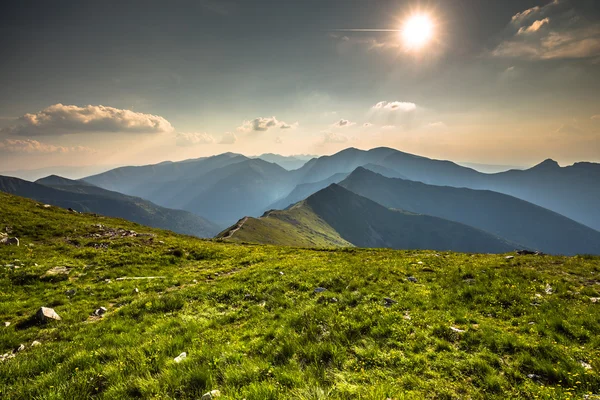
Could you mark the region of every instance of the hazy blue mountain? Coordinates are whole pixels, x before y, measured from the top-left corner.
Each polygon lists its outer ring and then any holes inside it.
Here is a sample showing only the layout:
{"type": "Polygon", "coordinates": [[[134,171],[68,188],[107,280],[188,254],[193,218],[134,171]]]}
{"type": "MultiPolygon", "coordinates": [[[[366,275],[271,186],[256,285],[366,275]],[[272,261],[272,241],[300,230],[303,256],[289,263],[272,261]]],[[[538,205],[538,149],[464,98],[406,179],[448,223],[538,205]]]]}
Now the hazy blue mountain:
{"type": "Polygon", "coordinates": [[[283,156],[276,154],[271,153],[267,153],[256,157],[265,161],[277,164],[283,168],[287,170],[294,170],[299,168],[303,166],[309,159],[303,158],[299,158],[303,156],[283,156]]]}
{"type": "Polygon", "coordinates": [[[523,245],[529,248],[553,254],[600,254],[600,232],[544,208],[514,197],[492,191],[429,185],[412,181],[388,178],[359,167],[343,181],[340,185],[353,192],[370,199],[386,207],[397,208],[412,212],[430,215],[466,224],[523,245]]]}
{"type": "Polygon", "coordinates": [[[164,162],[159,164],[143,166],[133,166],[117,168],[100,174],[87,177],[83,180],[106,189],[153,200],[151,194],[159,189],[159,186],[171,182],[175,182],[201,176],[211,171],[234,163],[243,161],[249,158],[233,153],[225,153],[217,156],[174,162],[164,162]]]}
{"type": "Polygon", "coordinates": [[[5,176],[14,177],[29,181],[33,181],[51,175],[57,175],[72,179],[79,179],[93,174],[97,174],[119,167],[116,165],[111,166],[99,165],[93,165],[91,166],[55,166],[26,170],[0,171],[0,175],[5,176]]]}
{"type": "Polygon", "coordinates": [[[203,218],[186,211],[164,208],[142,199],[103,189],[84,182],[75,181],[55,176],[51,176],[34,183],[16,178],[0,176],[0,191],[36,200],[44,203],[66,208],[71,208],[80,212],[91,212],[113,217],[121,218],[149,226],[171,230],[179,233],[188,234],[200,237],[211,237],[220,231],[219,226],[203,218]]]}
{"type": "Polygon", "coordinates": [[[310,183],[305,183],[298,185],[284,198],[279,200],[268,207],[269,209],[280,210],[284,209],[329,186],[334,183],[338,183],[344,180],[349,175],[346,173],[339,173],[321,181],[310,183]]]}
{"type": "Polygon", "coordinates": [[[332,184],[286,210],[269,212],[260,218],[250,218],[239,221],[235,226],[223,232],[219,236],[227,240],[232,240],[275,244],[309,246],[314,245],[343,246],[346,241],[354,246],[380,248],[447,250],[466,252],[501,253],[513,250],[516,245],[496,236],[463,224],[435,217],[411,213],[399,210],[392,210],[343,188],[337,184],[332,184]]]}
{"type": "Polygon", "coordinates": [[[457,162],[458,165],[469,168],[473,169],[480,172],[490,174],[504,172],[511,170],[523,170],[528,168],[523,166],[506,165],[484,164],[480,163],[462,162],[457,162]]]}

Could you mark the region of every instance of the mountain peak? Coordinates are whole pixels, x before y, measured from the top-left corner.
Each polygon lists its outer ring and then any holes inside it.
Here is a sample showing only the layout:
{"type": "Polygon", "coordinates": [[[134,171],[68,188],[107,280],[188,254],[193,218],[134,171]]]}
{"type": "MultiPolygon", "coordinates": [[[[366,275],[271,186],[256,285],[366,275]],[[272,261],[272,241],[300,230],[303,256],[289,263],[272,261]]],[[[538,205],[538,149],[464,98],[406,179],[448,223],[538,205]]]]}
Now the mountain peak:
{"type": "Polygon", "coordinates": [[[560,168],[560,165],[555,160],[551,159],[546,159],[546,160],[539,164],[533,167],[532,169],[544,169],[544,170],[560,168]]]}

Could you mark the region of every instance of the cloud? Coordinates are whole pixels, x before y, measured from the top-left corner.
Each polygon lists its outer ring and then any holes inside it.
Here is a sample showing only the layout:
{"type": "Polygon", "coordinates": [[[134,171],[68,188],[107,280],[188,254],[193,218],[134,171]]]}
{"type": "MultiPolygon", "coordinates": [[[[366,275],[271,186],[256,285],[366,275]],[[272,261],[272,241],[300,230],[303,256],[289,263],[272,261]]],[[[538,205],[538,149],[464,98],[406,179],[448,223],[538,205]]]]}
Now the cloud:
{"type": "Polygon", "coordinates": [[[87,147],[79,146],[68,147],[51,145],[51,144],[42,143],[36,140],[28,139],[5,139],[0,141],[0,153],[25,153],[29,154],[38,153],[66,153],[81,152],[94,153],[95,151],[87,147]]]}
{"type": "Polygon", "coordinates": [[[234,144],[237,140],[237,136],[233,133],[228,132],[224,134],[223,134],[220,141],[219,140],[219,144],[234,144]]]}
{"type": "Polygon", "coordinates": [[[542,7],[535,7],[524,11],[513,16],[504,33],[504,38],[498,46],[490,52],[490,56],[505,58],[521,58],[535,60],[567,59],[591,58],[600,56],[600,23],[582,17],[572,4],[571,0],[556,0],[542,7]]]}
{"type": "Polygon", "coordinates": [[[348,139],[347,137],[336,132],[326,132],[328,131],[324,132],[324,142],[327,143],[345,143],[349,140],[348,139]]]}
{"type": "Polygon", "coordinates": [[[394,129],[397,127],[394,125],[385,125],[384,127],[383,125],[381,129],[388,130],[394,129]]]}
{"type": "Polygon", "coordinates": [[[374,124],[367,122],[363,124],[363,127],[367,128],[372,126],[374,124]]]}
{"type": "Polygon", "coordinates": [[[55,104],[34,114],[26,114],[17,119],[16,125],[0,130],[0,133],[23,136],[45,136],[90,132],[120,132],[143,133],[161,133],[174,131],[172,125],[165,119],[159,116],[99,105],[90,105],[83,107],[72,105],[55,104]]]}
{"type": "Polygon", "coordinates": [[[298,122],[291,124],[282,121],[278,121],[274,115],[273,117],[258,117],[253,120],[249,121],[244,121],[242,125],[236,129],[241,132],[263,132],[267,131],[272,128],[289,129],[297,128],[300,124],[298,122]]]}
{"type": "Polygon", "coordinates": [[[176,145],[179,146],[184,147],[203,144],[211,144],[215,142],[214,138],[210,135],[205,133],[176,133],[176,145]]]}
{"type": "Polygon", "coordinates": [[[417,107],[415,103],[394,101],[393,102],[381,101],[374,105],[372,108],[376,110],[396,111],[409,112],[416,111],[417,107]]]}
{"type": "Polygon", "coordinates": [[[590,118],[593,120],[600,120],[600,114],[596,115],[595,115],[590,118]]]}
{"type": "Polygon", "coordinates": [[[435,122],[427,124],[426,126],[427,128],[436,129],[446,129],[447,127],[447,126],[444,122],[438,121],[440,122],[435,122]]]}
{"type": "Polygon", "coordinates": [[[356,124],[357,123],[344,119],[340,119],[339,121],[335,122],[332,126],[332,127],[337,128],[344,128],[352,126],[356,124]]]}
{"type": "Polygon", "coordinates": [[[579,127],[571,124],[562,124],[556,131],[556,133],[566,135],[580,135],[585,134],[585,131],[579,127]]]}
{"type": "Polygon", "coordinates": [[[345,47],[346,48],[356,46],[360,46],[364,47],[369,51],[378,50],[380,51],[390,49],[397,49],[401,47],[400,41],[396,40],[381,41],[373,37],[362,37],[342,35],[337,33],[333,33],[328,36],[332,39],[338,42],[339,50],[343,51],[345,47]]]}

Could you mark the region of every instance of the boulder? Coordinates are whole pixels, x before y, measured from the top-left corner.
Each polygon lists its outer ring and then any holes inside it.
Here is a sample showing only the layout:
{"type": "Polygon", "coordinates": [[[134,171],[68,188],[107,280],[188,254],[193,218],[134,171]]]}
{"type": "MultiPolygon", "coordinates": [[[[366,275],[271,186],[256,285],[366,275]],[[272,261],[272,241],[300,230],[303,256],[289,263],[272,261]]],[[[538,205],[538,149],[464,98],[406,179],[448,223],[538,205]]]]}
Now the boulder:
{"type": "Polygon", "coordinates": [[[417,283],[418,282],[417,278],[413,276],[410,276],[406,279],[409,281],[413,283],[417,283]]]}
{"type": "Polygon", "coordinates": [[[45,307],[41,307],[37,312],[36,315],[37,319],[41,322],[47,322],[50,320],[61,320],[61,317],[56,313],[54,309],[45,307]]]}
{"type": "Polygon", "coordinates": [[[187,357],[187,353],[186,352],[182,352],[179,356],[175,357],[174,360],[176,363],[180,363],[181,362],[187,357]]]}
{"type": "Polygon", "coordinates": [[[219,390],[212,390],[212,391],[205,393],[201,398],[201,400],[211,400],[221,396],[221,394],[219,390]]]}
{"type": "Polygon", "coordinates": [[[31,347],[36,347],[41,345],[41,342],[40,342],[36,340],[34,340],[31,345],[31,347]]]}
{"type": "Polygon", "coordinates": [[[19,246],[19,239],[15,237],[4,237],[0,239],[0,245],[12,245],[19,246]]]}
{"type": "Polygon", "coordinates": [[[102,316],[107,312],[107,308],[103,307],[100,307],[94,311],[94,315],[97,316],[102,316]]]}

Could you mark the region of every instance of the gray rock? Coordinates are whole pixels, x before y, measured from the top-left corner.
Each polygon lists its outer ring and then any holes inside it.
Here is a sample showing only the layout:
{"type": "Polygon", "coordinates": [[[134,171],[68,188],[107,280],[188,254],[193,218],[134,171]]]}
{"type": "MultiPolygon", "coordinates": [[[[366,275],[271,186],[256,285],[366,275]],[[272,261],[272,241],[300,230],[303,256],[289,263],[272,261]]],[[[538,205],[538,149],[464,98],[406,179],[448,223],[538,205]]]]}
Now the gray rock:
{"type": "Polygon", "coordinates": [[[34,340],[31,345],[31,347],[36,347],[41,345],[41,342],[40,342],[36,340],[34,340]]]}
{"type": "Polygon", "coordinates": [[[107,308],[103,307],[100,307],[94,311],[94,315],[97,316],[102,316],[107,312],[107,308]]]}
{"type": "Polygon", "coordinates": [[[179,356],[175,357],[174,360],[176,363],[180,363],[181,362],[187,357],[187,353],[186,352],[182,352],[179,356]]]}
{"type": "Polygon", "coordinates": [[[49,276],[68,275],[70,272],[69,267],[59,266],[52,268],[45,273],[44,276],[48,277],[49,276]]]}
{"type": "Polygon", "coordinates": [[[321,293],[326,291],[327,289],[322,287],[318,287],[314,289],[314,293],[321,293]]]}
{"type": "Polygon", "coordinates": [[[459,333],[463,333],[466,331],[461,329],[451,326],[453,327],[450,327],[450,329],[454,332],[459,333]]]}
{"type": "Polygon", "coordinates": [[[221,396],[221,394],[219,390],[212,390],[212,391],[205,393],[201,398],[201,400],[211,400],[213,399],[221,396]]]}
{"type": "Polygon", "coordinates": [[[384,298],[384,305],[387,307],[389,307],[393,305],[393,304],[397,304],[397,301],[394,300],[390,298],[385,297],[387,298],[384,298]]]}
{"type": "Polygon", "coordinates": [[[536,374],[529,374],[526,376],[530,379],[539,379],[542,377],[536,374]]]}
{"type": "Polygon", "coordinates": [[[139,294],[139,290],[137,287],[133,289],[132,294],[139,294]]]}
{"type": "Polygon", "coordinates": [[[554,291],[550,284],[547,284],[545,288],[545,293],[551,295],[549,294],[553,294],[554,291]]]}
{"type": "Polygon", "coordinates": [[[16,349],[15,348],[15,352],[20,352],[25,350],[25,346],[26,345],[22,344],[16,349]]]}
{"type": "Polygon", "coordinates": [[[42,322],[46,322],[49,320],[61,320],[61,317],[56,313],[54,309],[45,307],[42,307],[37,311],[36,315],[37,319],[41,321],[42,322]]]}
{"type": "Polygon", "coordinates": [[[70,289],[66,291],[65,290],[65,294],[70,297],[74,296],[76,294],[76,290],[74,289],[70,289]]]}
{"type": "Polygon", "coordinates": [[[411,282],[416,283],[418,282],[417,278],[413,276],[410,276],[406,279],[411,282]]]}
{"type": "Polygon", "coordinates": [[[19,246],[19,239],[15,237],[5,237],[1,239],[0,240],[0,245],[12,245],[19,246]]]}
{"type": "Polygon", "coordinates": [[[3,323],[4,327],[9,327],[11,324],[11,322],[7,321],[6,321],[3,323]]]}
{"type": "Polygon", "coordinates": [[[505,259],[508,260],[514,259],[514,256],[506,256],[505,259]]]}

